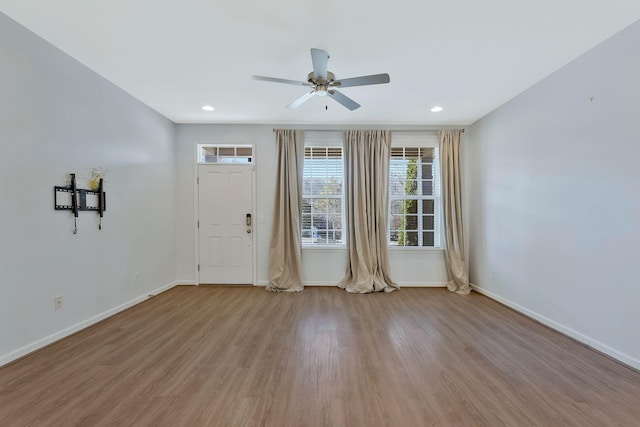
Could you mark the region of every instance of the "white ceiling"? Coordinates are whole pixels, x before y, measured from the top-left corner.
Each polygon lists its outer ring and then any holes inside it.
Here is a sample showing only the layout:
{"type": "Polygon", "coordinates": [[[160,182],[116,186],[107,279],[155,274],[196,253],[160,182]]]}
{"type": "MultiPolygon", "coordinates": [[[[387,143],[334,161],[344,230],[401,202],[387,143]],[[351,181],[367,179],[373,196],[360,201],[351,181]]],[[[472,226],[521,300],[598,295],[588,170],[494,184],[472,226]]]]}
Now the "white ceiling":
{"type": "Polygon", "coordinates": [[[640,18],[640,0],[541,0],[525,2],[510,0],[395,0],[391,1],[367,0],[272,0],[268,1],[212,0],[0,0],[0,10],[170,119],[180,123],[295,123],[470,124],[586,51],[640,18]],[[315,97],[294,111],[283,107],[303,94],[306,88],[251,80],[253,74],[304,81],[311,68],[310,47],[322,48],[330,53],[329,70],[340,78],[387,72],[391,77],[391,84],[342,89],[344,93],[363,105],[353,113],[329,99],[315,97]],[[209,113],[200,110],[203,104],[212,104],[217,110],[209,113]],[[428,111],[435,104],[446,108],[438,114],[428,111]]]}

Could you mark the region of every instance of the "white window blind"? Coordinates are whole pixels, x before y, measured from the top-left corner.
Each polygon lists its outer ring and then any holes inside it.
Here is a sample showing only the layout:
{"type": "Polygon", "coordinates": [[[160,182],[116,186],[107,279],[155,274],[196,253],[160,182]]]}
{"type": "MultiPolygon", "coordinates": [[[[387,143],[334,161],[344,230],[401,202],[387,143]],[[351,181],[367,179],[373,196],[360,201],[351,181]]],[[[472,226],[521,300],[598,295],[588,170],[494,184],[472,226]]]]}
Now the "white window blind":
{"type": "Polygon", "coordinates": [[[303,246],[327,246],[344,245],[343,234],[344,211],[342,135],[340,132],[305,132],[305,148],[303,178],[302,222],[302,240],[303,246]]]}

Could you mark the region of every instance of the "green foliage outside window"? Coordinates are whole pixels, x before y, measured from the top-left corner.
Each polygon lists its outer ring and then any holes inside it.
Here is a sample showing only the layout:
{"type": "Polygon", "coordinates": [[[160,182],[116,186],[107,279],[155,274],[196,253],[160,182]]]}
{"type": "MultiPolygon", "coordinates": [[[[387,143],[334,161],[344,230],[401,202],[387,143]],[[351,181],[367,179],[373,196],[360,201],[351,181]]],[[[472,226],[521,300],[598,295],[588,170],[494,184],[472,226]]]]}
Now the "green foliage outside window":
{"type": "MultiPolygon", "coordinates": [[[[417,204],[417,200],[402,200],[401,211],[402,217],[397,241],[399,246],[418,246],[418,232],[407,233],[407,230],[418,230],[417,204]],[[407,214],[412,215],[407,217],[407,214]]],[[[410,160],[407,165],[405,180],[405,195],[413,195],[417,194],[417,181],[418,169],[416,160],[410,160]]]]}

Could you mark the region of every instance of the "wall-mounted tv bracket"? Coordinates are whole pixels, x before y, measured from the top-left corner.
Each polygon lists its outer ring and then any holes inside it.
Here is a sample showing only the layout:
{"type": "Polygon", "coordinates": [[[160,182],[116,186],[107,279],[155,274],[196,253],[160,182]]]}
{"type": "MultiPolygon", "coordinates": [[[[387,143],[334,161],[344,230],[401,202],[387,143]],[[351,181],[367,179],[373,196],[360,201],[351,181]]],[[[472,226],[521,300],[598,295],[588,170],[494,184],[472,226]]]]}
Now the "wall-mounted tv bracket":
{"type": "Polygon", "coordinates": [[[54,202],[55,210],[68,210],[72,211],[74,218],[74,229],[73,233],[77,235],[77,218],[80,211],[96,211],[99,215],[99,227],[100,231],[103,214],[106,210],[106,194],[103,189],[103,179],[99,179],[99,185],[97,190],[79,189],[76,186],[76,176],[72,173],[70,176],[70,185],[66,186],[54,186],[54,202]],[[88,195],[91,203],[88,203],[88,195]]]}

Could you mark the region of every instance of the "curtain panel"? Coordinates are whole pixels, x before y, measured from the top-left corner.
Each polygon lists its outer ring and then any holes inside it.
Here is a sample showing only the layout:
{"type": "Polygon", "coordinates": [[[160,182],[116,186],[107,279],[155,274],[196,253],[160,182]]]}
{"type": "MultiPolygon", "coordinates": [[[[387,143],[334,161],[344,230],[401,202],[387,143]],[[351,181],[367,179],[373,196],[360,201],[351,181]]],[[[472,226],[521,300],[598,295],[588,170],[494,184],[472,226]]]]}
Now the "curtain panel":
{"type": "Polygon", "coordinates": [[[375,131],[348,131],[344,132],[345,210],[347,245],[347,270],[345,276],[338,286],[352,293],[365,293],[381,291],[389,292],[399,288],[390,278],[388,260],[387,227],[389,165],[391,144],[391,132],[377,130],[375,131]]]}
{"type": "Polygon", "coordinates": [[[460,130],[440,130],[438,133],[441,167],[442,197],[442,206],[444,225],[444,232],[445,256],[449,281],[447,286],[450,291],[460,294],[470,294],[470,287],[466,263],[462,217],[460,165],[460,130]]]}
{"type": "Polygon", "coordinates": [[[271,291],[279,291],[294,292],[303,290],[301,274],[301,223],[302,185],[304,154],[304,131],[281,129],[276,129],[277,160],[276,171],[277,179],[271,240],[269,254],[269,276],[270,282],[266,289],[271,291]]]}

